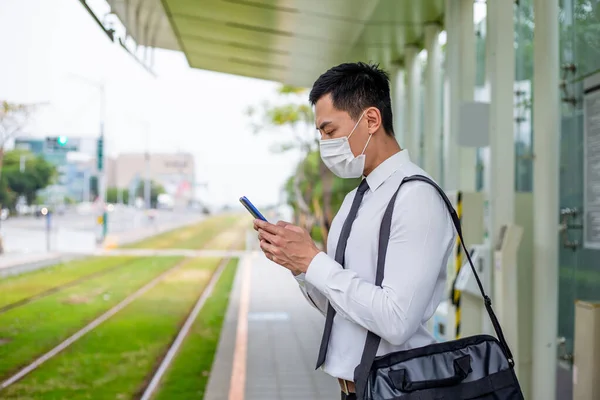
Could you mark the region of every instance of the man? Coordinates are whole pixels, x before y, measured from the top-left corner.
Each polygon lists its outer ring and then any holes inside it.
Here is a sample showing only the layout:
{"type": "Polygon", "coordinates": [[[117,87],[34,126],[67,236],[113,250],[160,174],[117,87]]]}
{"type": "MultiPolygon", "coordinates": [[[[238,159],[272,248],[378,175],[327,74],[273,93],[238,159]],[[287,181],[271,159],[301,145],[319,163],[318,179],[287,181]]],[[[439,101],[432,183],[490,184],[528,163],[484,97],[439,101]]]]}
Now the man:
{"type": "Polygon", "coordinates": [[[348,63],[334,67],[319,77],[313,86],[309,98],[315,109],[316,125],[321,135],[320,147],[322,160],[335,174],[343,178],[364,177],[359,187],[347,195],[329,231],[327,255],[319,250],[306,230],[282,221],[275,225],[257,220],[255,224],[263,251],[267,258],[288,269],[294,274],[303,292],[312,305],[327,316],[317,366],[340,381],[343,399],[355,399],[354,369],[360,362],[367,332],[371,331],[382,338],[377,355],[428,345],[435,341],[424,325],[433,315],[444,294],[446,277],[446,264],[453,247],[455,234],[449,213],[442,199],[433,187],[423,182],[410,182],[403,185],[396,198],[382,286],[374,286],[378,251],[379,230],[385,209],[404,177],[417,174],[428,175],[411,161],[407,149],[402,150],[394,137],[388,75],[376,66],[359,63],[348,63]]]}

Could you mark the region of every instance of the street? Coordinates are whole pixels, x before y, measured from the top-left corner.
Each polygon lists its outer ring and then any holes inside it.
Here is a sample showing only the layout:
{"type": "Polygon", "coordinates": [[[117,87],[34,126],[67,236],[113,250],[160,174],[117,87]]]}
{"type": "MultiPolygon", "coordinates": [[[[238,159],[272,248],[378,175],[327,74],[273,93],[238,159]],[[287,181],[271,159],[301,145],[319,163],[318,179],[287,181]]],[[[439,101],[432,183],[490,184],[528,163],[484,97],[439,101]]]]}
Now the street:
{"type": "MultiPolygon", "coordinates": [[[[102,225],[98,223],[98,216],[93,213],[79,213],[75,210],[68,210],[63,215],[53,214],[50,218],[50,235],[47,234],[48,217],[19,216],[11,217],[0,224],[0,233],[4,241],[5,253],[34,253],[50,251],[69,252],[77,253],[93,251],[96,247],[96,239],[101,233],[102,225]]],[[[123,206],[114,208],[112,212],[108,213],[108,231],[107,236],[119,237],[121,242],[137,240],[150,234],[201,220],[204,216],[198,212],[184,209],[171,211],[165,210],[152,210],[153,219],[143,210],[123,206]]]]}

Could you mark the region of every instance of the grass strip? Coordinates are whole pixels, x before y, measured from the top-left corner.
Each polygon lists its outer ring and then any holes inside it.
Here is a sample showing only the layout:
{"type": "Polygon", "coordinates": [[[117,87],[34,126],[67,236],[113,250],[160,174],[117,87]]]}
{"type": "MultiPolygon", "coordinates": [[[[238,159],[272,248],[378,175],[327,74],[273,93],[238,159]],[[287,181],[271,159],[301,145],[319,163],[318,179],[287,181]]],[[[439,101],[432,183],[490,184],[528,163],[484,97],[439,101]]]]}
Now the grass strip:
{"type": "Polygon", "coordinates": [[[116,266],[133,259],[130,257],[113,257],[109,258],[97,257],[93,257],[59,264],[38,270],[18,275],[0,279],[0,308],[38,294],[55,287],[67,284],[74,281],[116,266]]]}
{"type": "Polygon", "coordinates": [[[65,290],[43,298],[0,315],[0,377],[4,377],[24,366],[35,357],[49,350],[98,316],[112,307],[165,270],[175,265],[181,259],[174,257],[157,257],[148,259],[139,259],[128,265],[99,277],[88,280],[65,290]]]}
{"type": "Polygon", "coordinates": [[[245,230],[252,228],[251,222],[249,223],[247,219],[241,218],[235,222],[234,226],[216,235],[205,244],[204,248],[211,250],[245,250],[245,237],[242,236],[245,230]]]}
{"type": "Polygon", "coordinates": [[[194,323],[179,352],[165,375],[157,392],[153,398],[156,400],[191,399],[203,399],[219,340],[237,268],[238,259],[232,259],[224,270],[211,295],[207,300],[194,323]]]}
{"type": "Polygon", "coordinates": [[[195,259],[184,266],[168,274],[163,281],[136,300],[112,318],[82,338],[58,356],[50,360],[35,371],[0,394],[3,399],[25,398],[46,399],[72,399],[76,398],[105,399],[133,399],[145,380],[152,372],[168,348],[218,264],[219,259],[211,259],[195,259]]]}
{"type": "Polygon", "coordinates": [[[149,248],[156,249],[166,249],[170,248],[185,249],[199,249],[204,247],[209,241],[220,233],[234,226],[239,220],[239,215],[230,214],[211,217],[197,224],[177,229],[134,243],[123,246],[123,248],[130,248],[145,249],[149,248]]]}

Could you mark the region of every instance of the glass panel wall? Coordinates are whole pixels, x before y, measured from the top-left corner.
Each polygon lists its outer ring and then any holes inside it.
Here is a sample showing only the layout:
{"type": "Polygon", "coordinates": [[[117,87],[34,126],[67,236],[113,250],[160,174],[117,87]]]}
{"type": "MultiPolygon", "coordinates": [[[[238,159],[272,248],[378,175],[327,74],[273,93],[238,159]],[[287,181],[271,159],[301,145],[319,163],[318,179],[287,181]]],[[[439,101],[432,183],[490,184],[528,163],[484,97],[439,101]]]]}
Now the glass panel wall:
{"type": "MultiPolygon", "coordinates": [[[[587,77],[600,73],[600,0],[560,0],[560,51],[562,76],[561,137],[560,202],[561,208],[575,208],[582,211],[585,187],[583,172],[583,136],[584,132],[583,107],[583,80],[587,77]]],[[[559,334],[567,338],[568,342],[572,341],[574,312],[573,307],[573,299],[600,300],[600,251],[587,249],[580,246],[571,250],[565,247],[566,242],[582,242],[583,231],[581,217],[582,212],[570,217],[568,222],[573,228],[568,229],[567,240],[561,240],[560,273],[560,315],[559,334]]]]}

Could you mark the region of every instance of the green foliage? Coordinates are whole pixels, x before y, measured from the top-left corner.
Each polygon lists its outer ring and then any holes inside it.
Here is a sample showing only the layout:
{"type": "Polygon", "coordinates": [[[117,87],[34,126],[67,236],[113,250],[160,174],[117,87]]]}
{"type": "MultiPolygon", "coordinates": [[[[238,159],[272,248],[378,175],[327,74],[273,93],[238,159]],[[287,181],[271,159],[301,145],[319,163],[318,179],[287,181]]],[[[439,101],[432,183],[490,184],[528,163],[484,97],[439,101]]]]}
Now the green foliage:
{"type": "Polygon", "coordinates": [[[327,229],[321,230],[331,223],[330,219],[339,209],[346,194],[358,185],[358,180],[344,180],[333,176],[322,163],[319,151],[319,136],[314,127],[314,115],[312,107],[307,104],[306,89],[283,85],[278,90],[279,99],[274,105],[264,101],[258,108],[252,107],[247,110],[247,114],[251,119],[252,126],[256,132],[272,131],[277,133],[279,138],[270,149],[274,152],[284,152],[292,150],[299,150],[305,156],[298,165],[293,176],[289,178],[285,184],[284,190],[287,196],[287,203],[294,210],[296,224],[300,222],[300,216],[305,217],[304,221],[316,241],[325,242],[323,235],[327,233],[327,229]]]}
{"type": "Polygon", "coordinates": [[[282,85],[277,92],[279,96],[274,104],[265,101],[258,107],[249,107],[246,112],[254,133],[269,131],[276,132],[278,136],[285,135],[286,139],[278,139],[272,147],[272,152],[284,152],[295,149],[307,152],[318,148],[318,138],[317,131],[313,128],[314,116],[312,108],[307,104],[306,89],[286,85],[282,85]],[[291,133],[292,140],[287,139],[291,133]]]}
{"type": "Polygon", "coordinates": [[[125,189],[119,189],[115,187],[109,187],[111,188],[107,188],[106,198],[106,202],[115,204],[118,203],[119,197],[119,190],[121,193],[121,200],[124,204],[128,204],[129,202],[129,191],[125,189]]]}
{"type": "MultiPolygon", "coordinates": [[[[150,181],[150,197],[151,207],[156,207],[158,195],[162,194],[166,192],[163,186],[158,183],[154,181],[150,181]]],[[[140,181],[136,190],[136,196],[143,199],[145,198],[144,191],[144,181],[140,181]]]]}
{"type": "Polygon", "coordinates": [[[35,203],[38,190],[43,189],[52,184],[57,176],[56,167],[39,156],[35,156],[29,152],[20,150],[14,150],[5,153],[3,163],[3,169],[0,186],[0,190],[2,193],[2,203],[14,208],[16,199],[20,196],[24,196],[29,204],[35,203]]]}

